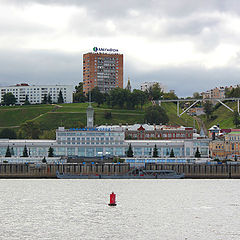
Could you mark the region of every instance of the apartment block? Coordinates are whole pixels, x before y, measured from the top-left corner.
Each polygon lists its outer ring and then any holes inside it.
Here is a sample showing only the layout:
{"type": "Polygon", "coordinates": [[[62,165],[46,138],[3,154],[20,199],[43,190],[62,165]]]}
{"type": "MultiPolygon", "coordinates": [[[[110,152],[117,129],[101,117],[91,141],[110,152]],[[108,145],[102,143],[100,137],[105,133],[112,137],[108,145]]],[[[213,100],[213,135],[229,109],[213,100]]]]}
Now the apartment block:
{"type": "Polygon", "coordinates": [[[83,92],[86,94],[95,87],[98,87],[101,92],[104,93],[108,92],[113,89],[117,87],[123,88],[123,54],[119,54],[115,53],[111,54],[105,53],[96,53],[87,53],[83,55],[83,92]]]}
{"type": "Polygon", "coordinates": [[[16,104],[23,105],[26,99],[26,96],[28,96],[28,99],[31,104],[41,104],[43,101],[45,94],[46,96],[50,95],[53,103],[57,103],[60,90],[62,91],[63,99],[64,99],[64,103],[72,103],[73,101],[73,96],[74,86],[72,85],[33,85],[31,86],[25,83],[21,83],[23,84],[18,84],[14,86],[12,86],[0,87],[0,98],[1,102],[3,100],[3,96],[7,93],[11,93],[15,96],[16,100],[16,104]]]}

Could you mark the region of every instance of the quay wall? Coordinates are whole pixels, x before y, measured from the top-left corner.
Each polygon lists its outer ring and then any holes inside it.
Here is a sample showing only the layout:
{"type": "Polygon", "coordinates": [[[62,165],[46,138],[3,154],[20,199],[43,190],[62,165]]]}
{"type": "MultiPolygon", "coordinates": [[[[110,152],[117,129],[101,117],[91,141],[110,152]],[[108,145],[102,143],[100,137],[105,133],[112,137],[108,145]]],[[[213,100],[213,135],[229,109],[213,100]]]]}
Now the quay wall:
{"type": "MultiPolygon", "coordinates": [[[[109,163],[105,164],[83,164],[79,163],[53,164],[14,164],[4,163],[0,165],[0,178],[56,178],[56,172],[72,174],[89,174],[98,175],[102,174],[111,175],[120,175],[125,174],[133,168],[128,164],[124,163],[120,164],[109,163]]],[[[208,164],[146,164],[144,169],[149,170],[173,170],[179,173],[184,173],[186,178],[240,178],[240,164],[218,164],[214,165],[208,164]]]]}

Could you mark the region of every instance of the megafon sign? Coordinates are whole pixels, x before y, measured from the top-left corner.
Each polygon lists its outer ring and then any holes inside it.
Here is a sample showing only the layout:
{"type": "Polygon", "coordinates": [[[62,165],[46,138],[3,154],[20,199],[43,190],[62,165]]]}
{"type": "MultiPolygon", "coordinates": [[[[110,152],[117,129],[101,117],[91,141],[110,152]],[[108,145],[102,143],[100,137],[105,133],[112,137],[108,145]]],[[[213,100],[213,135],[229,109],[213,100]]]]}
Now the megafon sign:
{"type": "Polygon", "coordinates": [[[108,48],[102,48],[94,47],[93,50],[95,52],[118,52],[118,49],[108,48]]]}

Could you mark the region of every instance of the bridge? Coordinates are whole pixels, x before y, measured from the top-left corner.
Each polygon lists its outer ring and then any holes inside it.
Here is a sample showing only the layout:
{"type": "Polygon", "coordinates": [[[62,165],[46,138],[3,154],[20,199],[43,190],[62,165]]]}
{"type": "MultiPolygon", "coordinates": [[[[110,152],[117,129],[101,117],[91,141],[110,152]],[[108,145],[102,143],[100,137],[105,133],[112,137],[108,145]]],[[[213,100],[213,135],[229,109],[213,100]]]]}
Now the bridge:
{"type": "Polygon", "coordinates": [[[164,100],[154,100],[155,104],[157,104],[161,106],[161,102],[162,103],[174,102],[177,103],[177,116],[180,117],[186,112],[193,107],[198,103],[201,102],[211,101],[216,101],[223,105],[225,107],[232,112],[234,112],[234,110],[230,107],[226,105],[223,101],[233,101],[237,102],[237,109],[238,115],[240,112],[240,98],[205,98],[203,99],[182,99],[164,100]],[[191,105],[182,112],[180,114],[179,109],[179,103],[182,102],[193,102],[191,105]]]}

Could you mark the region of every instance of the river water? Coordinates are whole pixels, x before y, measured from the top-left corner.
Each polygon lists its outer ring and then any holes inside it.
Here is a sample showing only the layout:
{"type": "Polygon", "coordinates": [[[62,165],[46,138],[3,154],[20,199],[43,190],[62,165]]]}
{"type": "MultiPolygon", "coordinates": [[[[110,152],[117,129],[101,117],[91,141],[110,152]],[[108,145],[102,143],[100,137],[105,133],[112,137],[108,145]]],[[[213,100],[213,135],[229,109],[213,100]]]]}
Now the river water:
{"type": "Polygon", "coordinates": [[[41,179],[20,180],[0,180],[0,239],[103,239],[163,239],[190,240],[194,239],[209,240],[240,240],[240,180],[192,180],[188,179],[178,180],[60,180],[41,179]],[[117,195],[117,207],[108,207],[109,195],[113,190],[117,195]]]}

